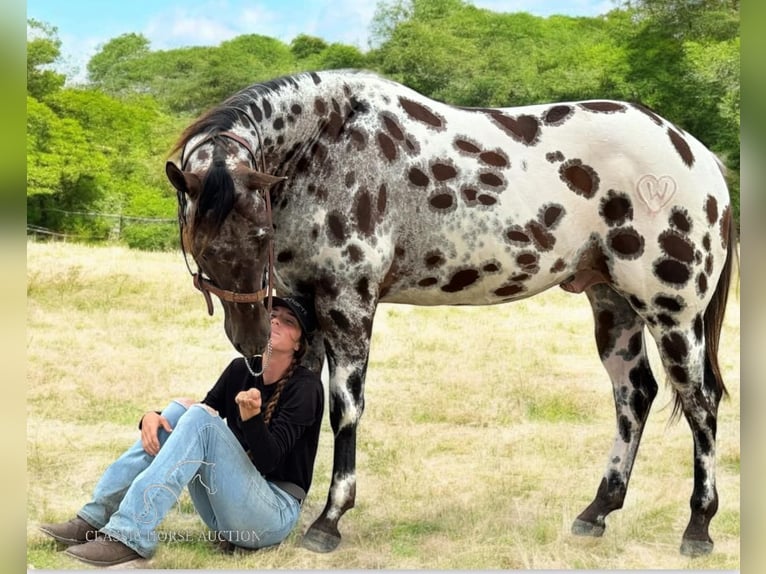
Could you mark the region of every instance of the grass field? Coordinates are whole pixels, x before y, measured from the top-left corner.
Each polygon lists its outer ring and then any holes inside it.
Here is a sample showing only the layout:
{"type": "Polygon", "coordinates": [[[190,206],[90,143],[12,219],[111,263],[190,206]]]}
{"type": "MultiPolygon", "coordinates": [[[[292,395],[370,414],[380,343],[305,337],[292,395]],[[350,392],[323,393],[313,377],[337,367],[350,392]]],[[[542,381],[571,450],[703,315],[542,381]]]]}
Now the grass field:
{"type": "MultiPolygon", "coordinates": [[[[357,505],[341,519],[342,544],[335,552],[322,556],[299,547],[300,536],[324,507],[332,464],[332,436],[326,416],[312,487],[298,529],[280,547],[241,556],[218,555],[205,539],[207,532],[185,494],[160,527],[167,540],[145,567],[163,569],[721,569],[740,569],[740,326],[738,297],[732,293],[721,342],[721,365],[731,397],[720,405],[717,480],[721,506],[710,527],[716,545],[712,555],[692,560],[677,552],[688,517],[692,480],[692,442],[686,422],[668,425],[672,396],[663,383],[652,410],[623,509],[610,515],[602,539],[571,536],[569,525],[595,494],[612,441],[615,425],[611,386],[595,352],[591,314],[586,297],[553,289],[537,297],[509,305],[470,308],[381,305],[378,310],[366,385],[366,410],[359,429],[357,505]]],[[[133,252],[124,248],[32,243],[27,244],[27,562],[30,567],[55,570],[82,569],[83,565],[64,556],[36,527],[41,522],[67,520],[86,502],[99,475],[138,436],[137,423],[144,410],[161,408],[174,396],[202,397],[234,354],[223,332],[221,307],[209,318],[179,254],[133,252]]]]}

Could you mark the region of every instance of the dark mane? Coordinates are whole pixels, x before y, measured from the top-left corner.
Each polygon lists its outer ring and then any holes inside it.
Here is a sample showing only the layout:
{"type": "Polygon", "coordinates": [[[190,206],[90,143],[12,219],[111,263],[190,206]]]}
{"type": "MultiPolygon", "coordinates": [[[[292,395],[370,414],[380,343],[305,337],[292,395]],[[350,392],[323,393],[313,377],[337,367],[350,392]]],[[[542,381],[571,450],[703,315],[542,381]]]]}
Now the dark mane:
{"type": "Polygon", "coordinates": [[[310,78],[318,84],[321,80],[315,72],[306,72],[298,74],[285,76],[246,87],[228,98],[221,103],[211,108],[198,117],[194,122],[185,129],[171,150],[170,155],[174,154],[183,148],[191,138],[200,133],[208,133],[212,135],[229,129],[244,117],[253,117],[260,121],[261,111],[251,106],[262,97],[261,96],[278,92],[287,87],[299,88],[299,80],[310,78]]]}
{"type": "MultiPolygon", "coordinates": [[[[286,87],[298,88],[300,77],[311,77],[316,82],[320,81],[316,74],[306,73],[293,76],[287,76],[247,87],[205,112],[185,129],[172,149],[170,155],[177,153],[196,135],[206,133],[213,137],[218,133],[231,129],[233,125],[247,117],[249,121],[260,120],[262,112],[254,104],[264,95],[275,93],[286,87]]],[[[200,224],[203,218],[208,219],[216,232],[234,206],[235,188],[233,180],[226,166],[224,149],[216,140],[213,155],[213,161],[205,176],[194,221],[195,226],[200,224]]]]}

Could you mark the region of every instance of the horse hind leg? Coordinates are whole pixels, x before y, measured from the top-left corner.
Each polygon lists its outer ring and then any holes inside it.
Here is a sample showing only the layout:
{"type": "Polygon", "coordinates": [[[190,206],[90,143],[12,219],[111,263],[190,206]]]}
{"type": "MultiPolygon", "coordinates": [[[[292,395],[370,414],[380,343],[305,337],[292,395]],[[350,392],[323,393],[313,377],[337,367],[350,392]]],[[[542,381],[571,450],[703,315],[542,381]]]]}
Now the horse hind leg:
{"type": "Polygon", "coordinates": [[[572,526],[572,533],[578,535],[601,536],[605,529],[605,519],[607,515],[623,506],[632,469],[652,402],[657,394],[658,386],[649,366],[644,339],[644,323],[625,298],[606,285],[593,285],[586,290],[594,315],[596,341],[600,358],[612,382],[616,413],[617,430],[609,456],[607,467],[593,501],[575,520],[572,526]]]}
{"type": "Polygon", "coordinates": [[[694,444],[694,484],[690,502],[691,516],[683,535],[680,550],[683,555],[696,556],[711,553],[714,544],[709,534],[709,525],[718,508],[719,497],[717,492],[715,472],[717,421],[717,413],[721,398],[726,392],[716,364],[711,363],[716,360],[705,345],[702,316],[697,315],[686,328],[677,327],[665,332],[653,333],[657,341],[660,356],[675,394],[674,415],[680,410],[690,427],[694,444]]]}

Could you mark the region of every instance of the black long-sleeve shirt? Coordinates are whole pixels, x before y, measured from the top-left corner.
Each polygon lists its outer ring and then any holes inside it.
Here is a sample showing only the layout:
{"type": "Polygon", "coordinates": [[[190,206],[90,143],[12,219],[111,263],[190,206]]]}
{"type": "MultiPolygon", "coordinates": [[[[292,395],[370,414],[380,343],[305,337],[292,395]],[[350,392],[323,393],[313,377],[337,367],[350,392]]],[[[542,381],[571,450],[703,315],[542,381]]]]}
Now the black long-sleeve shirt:
{"type": "Polygon", "coordinates": [[[311,484],[324,407],[324,394],[321,380],[316,374],[301,366],[296,367],[283,389],[269,425],[265,424],[263,416],[267,404],[277,385],[264,385],[262,376],[254,377],[250,374],[242,358],[236,358],[229,364],[202,402],[217,410],[245,450],[249,450],[255,467],[267,480],[292,482],[308,492],[311,484]],[[238,392],[256,387],[262,394],[262,412],[243,422],[234,399],[238,392]]]}

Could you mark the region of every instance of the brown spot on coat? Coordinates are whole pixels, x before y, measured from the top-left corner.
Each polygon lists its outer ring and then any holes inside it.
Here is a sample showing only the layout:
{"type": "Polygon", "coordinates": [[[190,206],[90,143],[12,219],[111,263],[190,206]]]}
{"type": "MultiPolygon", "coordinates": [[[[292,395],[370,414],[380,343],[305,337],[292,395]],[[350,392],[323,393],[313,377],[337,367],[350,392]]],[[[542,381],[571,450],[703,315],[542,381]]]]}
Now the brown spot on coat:
{"type": "Polygon", "coordinates": [[[542,225],[536,221],[532,221],[527,224],[525,228],[533,239],[536,246],[542,251],[548,251],[552,249],[556,242],[556,238],[542,225]]]}
{"type": "Polygon", "coordinates": [[[704,324],[701,314],[696,314],[694,322],[694,331],[697,342],[701,343],[703,339],[704,329],[704,324]]]}
{"type": "Polygon", "coordinates": [[[503,181],[501,177],[494,173],[488,172],[484,172],[479,175],[480,181],[486,185],[494,187],[498,187],[502,185],[503,181]]]}
{"type": "Polygon", "coordinates": [[[346,237],[345,227],[344,225],[345,217],[338,212],[333,211],[328,214],[327,219],[327,235],[333,244],[345,243],[346,237]]]}
{"type": "Polygon", "coordinates": [[[555,152],[550,152],[546,153],[545,158],[550,163],[554,163],[563,162],[565,158],[561,151],[557,151],[555,152]]]}
{"type": "Polygon", "coordinates": [[[705,209],[707,216],[708,221],[710,225],[714,225],[718,218],[718,204],[716,198],[708,194],[705,204],[705,209]]]}
{"type": "Polygon", "coordinates": [[[270,103],[267,99],[264,98],[261,103],[263,108],[264,116],[267,120],[268,119],[270,118],[273,112],[272,107],[270,103]]]}
{"type": "Polygon", "coordinates": [[[669,127],[668,128],[667,133],[673,145],[686,165],[691,168],[695,160],[695,158],[685,138],[675,130],[669,127]]]}
{"type": "Polygon", "coordinates": [[[512,138],[529,146],[535,145],[538,141],[540,134],[540,124],[536,117],[528,115],[521,115],[515,118],[495,111],[490,113],[490,117],[508,133],[512,138]]]}
{"type": "Polygon", "coordinates": [[[288,250],[284,251],[280,251],[277,255],[276,260],[280,263],[287,263],[293,260],[294,256],[292,252],[288,250]]]}
{"type": "Polygon", "coordinates": [[[446,263],[446,259],[444,255],[438,251],[428,253],[425,257],[425,263],[428,268],[435,268],[440,266],[446,263]]]}
{"type": "Polygon", "coordinates": [[[595,335],[597,347],[600,357],[605,358],[614,346],[615,342],[612,333],[615,323],[614,315],[611,311],[603,310],[597,313],[595,335]]]}
{"type": "Polygon", "coordinates": [[[584,102],[580,104],[581,107],[589,111],[599,113],[608,113],[625,112],[627,108],[622,104],[617,102],[603,101],[594,101],[590,102],[584,102]]]}
{"type": "Polygon", "coordinates": [[[671,312],[676,313],[682,310],[684,306],[683,301],[679,301],[678,298],[662,295],[657,295],[654,300],[654,304],[671,312]]]}
{"type": "Polygon", "coordinates": [[[558,273],[562,271],[566,268],[566,263],[562,258],[558,258],[551,267],[550,270],[551,273],[558,273]]]}
{"type": "Polygon", "coordinates": [[[393,161],[397,158],[397,153],[395,145],[389,136],[382,132],[377,133],[377,140],[385,158],[389,161],[393,161]]]}
{"type": "Polygon", "coordinates": [[[609,190],[606,197],[602,198],[600,209],[600,214],[602,218],[610,227],[623,225],[628,221],[633,219],[633,210],[631,200],[626,194],[617,192],[613,190],[609,190]]]}
{"type": "Polygon", "coordinates": [[[686,284],[690,278],[691,272],[688,266],[681,262],[673,259],[665,258],[654,263],[654,272],[657,277],[664,282],[676,286],[682,286],[686,284]]]}
{"type": "Polygon", "coordinates": [[[641,256],[644,251],[644,239],[636,230],[631,227],[620,227],[609,232],[607,239],[608,244],[612,250],[620,257],[624,259],[635,259],[641,256]]]}
{"type": "Polygon", "coordinates": [[[386,115],[383,119],[385,127],[392,137],[400,141],[404,140],[404,136],[402,130],[394,119],[386,115]]]}
{"type": "Polygon", "coordinates": [[[469,188],[464,188],[460,190],[462,194],[465,198],[468,203],[471,203],[475,201],[478,193],[476,190],[469,188]]]}
{"type": "Polygon", "coordinates": [[[442,192],[432,196],[429,200],[430,204],[435,208],[441,210],[446,210],[451,208],[455,206],[454,198],[451,194],[442,192]]]}
{"type": "Polygon", "coordinates": [[[428,186],[430,180],[426,174],[422,171],[416,167],[412,167],[409,171],[408,176],[410,182],[417,186],[422,187],[428,186]]]}
{"type": "Polygon", "coordinates": [[[694,259],[694,247],[683,237],[672,231],[666,231],[661,234],[659,238],[659,244],[665,254],[686,263],[692,263],[694,259]]]}
{"type": "Polygon", "coordinates": [[[669,220],[670,224],[675,227],[682,232],[687,233],[691,230],[692,224],[691,220],[686,211],[678,208],[674,208],[669,220]]]}
{"type": "Polygon", "coordinates": [[[564,207],[557,204],[551,204],[542,207],[540,211],[542,215],[538,216],[547,229],[554,229],[558,225],[563,217],[564,211],[564,207]]]}
{"type": "Polygon", "coordinates": [[[513,226],[506,231],[506,236],[508,240],[512,243],[523,245],[528,245],[531,241],[529,236],[521,227],[517,226],[513,226]]]}
{"type": "Polygon", "coordinates": [[[499,288],[494,291],[494,295],[501,297],[509,297],[517,294],[525,290],[524,286],[516,284],[511,284],[499,288]]]}
{"type": "Polygon", "coordinates": [[[362,301],[369,302],[371,299],[371,295],[369,287],[369,279],[366,277],[361,277],[357,282],[356,286],[356,290],[360,297],[362,301]]]}
{"type": "Polygon", "coordinates": [[[561,178],[572,191],[586,198],[590,198],[594,196],[598,190],[600,179],[598,175],[592,167],[583,164],[580,160],[575,159],[565,162],[559,169],[559,173],[561,178]]]}
{"type": "Polygon", "coordinates": [[[355,211],[357,222],[357,226],[362,233],[369,236],[374,233],[375,222],[373,217],[371,204],[372,202],[370,195],[365,188],[356,194],[356,200],[355,211]]]}
{"type": "Polygon", "coordinates": [[[462,151],[472,154],[480,153],[480,148],[468,141],[459,139],[455,141],[456,147],[462,151]]]}
{"type": "Polygon", "coordinates": [[[377,210],[380,218],[385,214],[387,206],[387,189],[385,184],[381,184],[378,192],[377,203],[377,210]]]}
{"type": "Polygon", "coordinates": [[[463,290],[476,282],[479,277],[479,272],[475,269],[464,269],[453,274],[448,284],[441,287],[441,291],[452,293],[463,290]]]}
{"type": "Polygon", "coordinates": [[[530,273],[537,273],[539,270],[538,261],[539,263],[539,258],[536,253],[527,251],[519,254],[516,258],[516,263],[526,271],[530,273]]]}
{"type": "Polygon", "coordinates": [[[452,166],[447,164],[441,163],[436,163],[431,166],[431,170],[434,176],[437,181],[445,181],[449,179],[454,178],[457,174],[457,170],[452,166]]]}
{"type": "Polygon", "coordinates": [[[574,109],[568,105],[555,105],[543,113],[543,122],[548,125],[561,125],[574,114],[574,109]]]}
{"type": "Polygon", "coordinates": [[[506,167],[509,163],[506,157],[496,152],[491,151],[482,152],[479,156],[479,159],[485,163],[497,167],[506,167]]]}
{"type": "Polygon", "coordinates": [[[347,247],[347,250],[349,258],[352,262],[359,262],[363,260],[363,253],[362,249],[358,246],[352,244],[347,247]]]}
{"type": "Polygon", "coordinates": [[[426,124],[439,129],[445,125],[443,119],[421,104],[401,96],[399,98],[399,102],[407,114],[415,120],[426,124]]]}
{"type": "Polygon", "coordinates": [[[255,104],[253,103],[249,106],[254,120],[257,122],[261,122],[263,118],[263,115],[261,109],[255,104]]]}
{"type": "Polygon", "coordinates": [[[685,338],[679,332],[672,332],[662,337],[661,342],[661,347],[665,354],[675,363],[683,363],[686,359],[688,355],[688,350],[685,338]]]}
{"type": "Polygon", "coordinates": [[[356,148],[357,151],[361,151],[365,148],[367,143],[367,139],[365,133],[353,128],[348,131],[351,140],[356,148]]]}
{"type": "Polygon", "coordinates": [[[657,115],[654,111],[643,105],[638,103],[630,103],[634,108],[648,116],[656,124],[662,127],[663,122],[662,118],[657,115]]]}
{"type": "Polygon", "coordinates": [[[708,283],[706,275],[700,272],[697,279],[697,284],[700,294],[704,295],[707,291],[708,287],[708,283]]]}
{"type": "Polygon", "coordinates": [[[671,376],[677,383],[682,384],[688,384],[688,375],[685,368],[681,366],[677,365],[673,365],[668,371],[671,376]]]}

